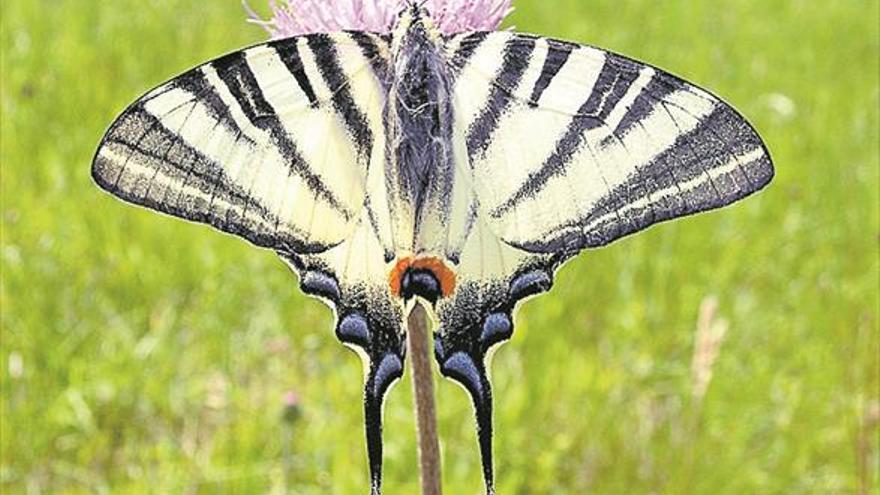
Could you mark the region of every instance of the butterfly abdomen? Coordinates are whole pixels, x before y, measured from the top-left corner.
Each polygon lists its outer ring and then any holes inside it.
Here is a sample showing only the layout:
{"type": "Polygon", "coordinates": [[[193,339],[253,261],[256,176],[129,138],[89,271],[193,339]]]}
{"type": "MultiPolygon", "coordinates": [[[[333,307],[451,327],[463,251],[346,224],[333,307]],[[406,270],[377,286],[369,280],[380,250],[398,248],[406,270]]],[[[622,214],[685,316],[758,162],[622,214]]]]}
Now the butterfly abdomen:
{"type": "Polygon", "coordinates": [[[395,35],[394,75],[385,112],[386,131],[392,143],[389,150],[393,181],[392,189],[396,191],[397,200],[405,202],[407,207],[397,209],[409,212],[411,217],[404,220],[412,224],[413,238],[408,240],[414,252],[426,246],[420,241],[423,219],[436,216],[438,212],[448,211],[454,177],[452,155],[453,123],[452,84],[448,66],[440,44],[441,39],[430,24],[417,16],[411,23],[402,27],[395,35]]]}

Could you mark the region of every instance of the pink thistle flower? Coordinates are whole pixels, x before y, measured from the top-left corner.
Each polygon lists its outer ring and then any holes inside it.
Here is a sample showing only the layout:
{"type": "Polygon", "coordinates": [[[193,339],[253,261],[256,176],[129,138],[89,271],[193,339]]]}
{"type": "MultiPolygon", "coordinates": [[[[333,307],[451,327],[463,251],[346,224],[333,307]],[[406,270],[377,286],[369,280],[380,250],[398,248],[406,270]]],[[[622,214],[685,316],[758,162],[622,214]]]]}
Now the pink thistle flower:
{"type": "Polygon", "coordinates": [[[301,402],[297,393],[293,391],[289,391],[284,394],[283,401],[283,411],[282,416],[285,421],[294,422],[301,416],[301,402]]]}
{"type": "MultiPolygon", "coordinates": [[[[245,0],[245,5],[250,21],[260,25],[275,39],[304,34],[348,30],[357,30],[387,33],[392,30],[398,14],[414,0],[282,0],[281,4],[276,0],[268,0],[273,17],[266,21],[249,8],[245,0]]],[[[467,31],[488,31],[497,29],[505,17],[512,11],[511,0],[421,0],[439,29],[447,35],[467,31]]]]}

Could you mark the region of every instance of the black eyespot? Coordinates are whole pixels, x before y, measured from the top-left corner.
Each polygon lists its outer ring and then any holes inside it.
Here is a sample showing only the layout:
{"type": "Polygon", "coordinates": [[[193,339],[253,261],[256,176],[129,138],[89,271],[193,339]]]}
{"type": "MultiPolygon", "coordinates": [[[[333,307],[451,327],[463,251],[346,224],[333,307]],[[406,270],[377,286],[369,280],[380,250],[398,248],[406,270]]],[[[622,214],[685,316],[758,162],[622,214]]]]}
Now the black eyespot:
{"type": "Polygon", "coordinates": [[[435,275],[430,270],[416,269],[408,269],[404,274],[401,283],[401,294],[405,300],[415,296],[419,296],[433,303],[441,296],[441,287],[439,282],[435,275]]]}

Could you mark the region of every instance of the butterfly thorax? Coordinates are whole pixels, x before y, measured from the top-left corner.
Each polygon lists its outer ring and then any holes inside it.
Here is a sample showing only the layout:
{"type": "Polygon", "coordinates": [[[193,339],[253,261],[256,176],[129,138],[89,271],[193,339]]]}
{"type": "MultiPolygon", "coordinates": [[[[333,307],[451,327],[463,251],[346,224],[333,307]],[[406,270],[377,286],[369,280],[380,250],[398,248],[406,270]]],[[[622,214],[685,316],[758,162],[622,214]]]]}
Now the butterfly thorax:
{"type": "Polygon", "coordinates": [[[452,155],[453,116],[451,79],[442,48],[442,39],[429,18],[417,9],[403,13],[394,34],[393,61],[394,73],[384,114],[388,147],[388,187],[392,202],[392,215],[395,226],[395,239],[398,249],[418,254],[442,249],[437,234],[438,212],[441,220],[448,209],[454,177],[452,155]]]}

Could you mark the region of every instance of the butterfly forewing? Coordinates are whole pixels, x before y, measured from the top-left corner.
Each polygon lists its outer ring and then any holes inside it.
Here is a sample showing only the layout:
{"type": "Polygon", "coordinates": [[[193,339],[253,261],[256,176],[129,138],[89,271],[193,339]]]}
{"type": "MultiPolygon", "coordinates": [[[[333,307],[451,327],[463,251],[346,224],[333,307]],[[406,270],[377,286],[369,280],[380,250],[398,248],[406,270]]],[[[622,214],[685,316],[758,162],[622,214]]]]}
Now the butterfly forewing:
{"type": "Polygon", "coordinates": [[[236,52],[196,68],[150,92],[127,109],[110,128],[96,153],[92,173],[99,185],[125,200],[190,220],[207,223],[223,231],[239,235],[257,245],[289,252],[319,252],[342,242],[351,231],[364,205],[367,171],[371,160],[382,162],[383,146],[374,146],[373,139],[381,139],[381,111],[385,92],[370,65],[374,62],[348,34],[304,36],[277,41],[236,52]]]}
{"type": "Polygon", "coordinates": [[[513,33],[490,33],[468,44],[470,56],[451,59],[458,73],[455,86],[460,125],[467,129],[468,157],[483,216],[504,242],[535,252],[553,253],[600,246],[664,220],[727,205],[764,187],[774,174],[768,153],[752,127],[728,105],[707,92],[661,70],[592,47],[513,33]]]}

